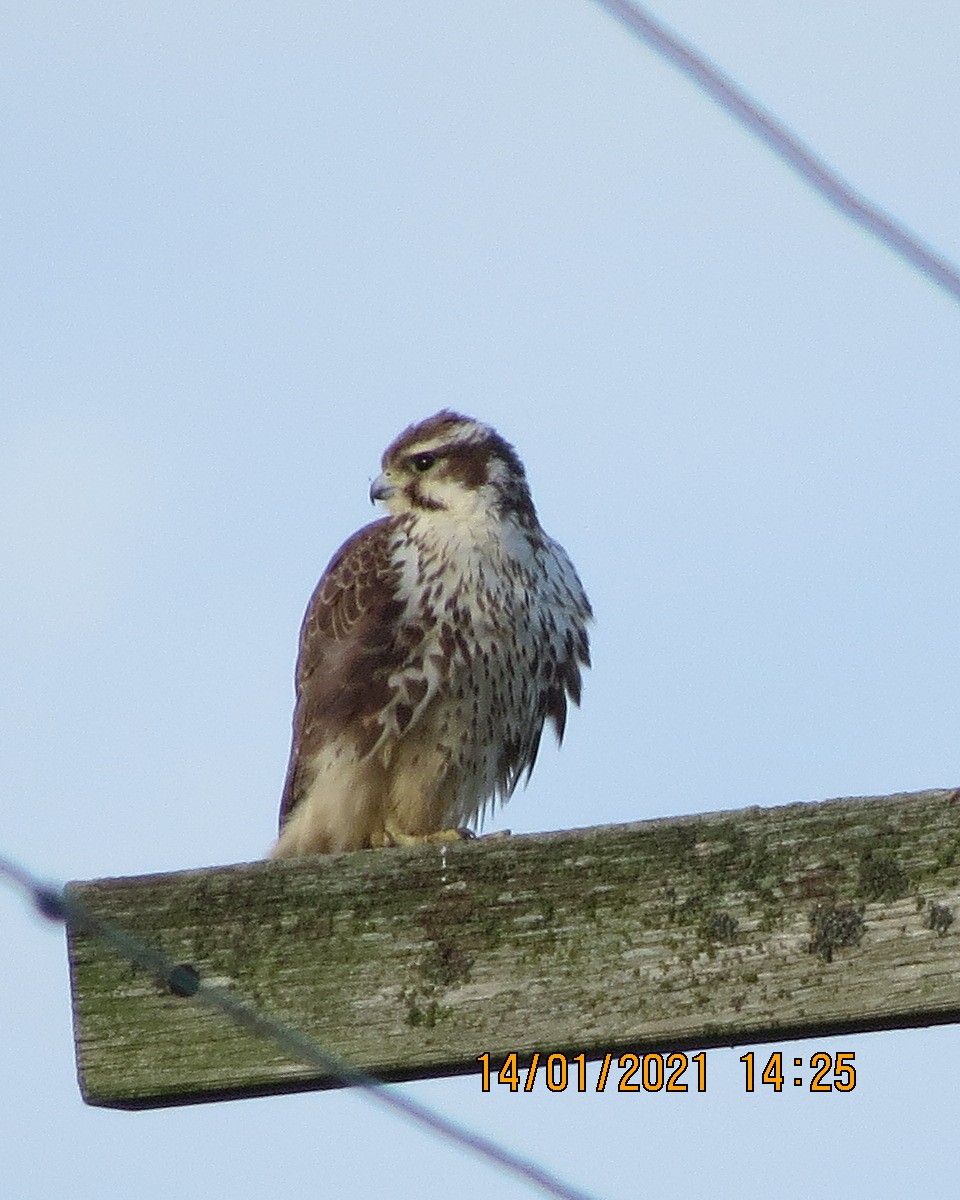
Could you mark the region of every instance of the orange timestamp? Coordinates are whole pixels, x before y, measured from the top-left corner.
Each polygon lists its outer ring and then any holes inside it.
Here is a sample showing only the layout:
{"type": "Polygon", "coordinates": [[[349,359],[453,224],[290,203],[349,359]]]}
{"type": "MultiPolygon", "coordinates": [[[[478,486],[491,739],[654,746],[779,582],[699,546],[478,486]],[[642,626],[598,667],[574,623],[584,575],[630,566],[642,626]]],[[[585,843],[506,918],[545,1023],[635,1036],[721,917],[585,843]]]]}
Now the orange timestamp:
{"type": "MultiPolygon", "coordinates": [[[[760,1084],[771,1088],[776,1092],[782,1092],[785,1083],[817,1093],[838,1092],[844,1093],[853,1091],[856,1086],[855,1054],[851,1052],[841,1052],[834,1054],[822,1051],[814,1052],[807,1061],[798,1056],[792,1058],[793,1074],[784,1072],[784,1053],[778,1050],[770,1053],[759,1075],[760,1084]]],[[[745,1090],[752,1093],[756,1088],[756,1061],[754,1053],[749,1052],[741,1056],[739,1060],[745,1066],[745,1090]]]]}
{"type": "MultiPolygon", "coordinates": [[[[707,1091],[707,1056],[703,1051],[690,1055],[682,1051],[616,1054],[608,1052],[598,1057],[599,1069],[595,1085],[588,1087],[586,1054],[568,1055],[562,1052],[543,1053],[538,1051],[527,1057],[515,1052],[508,1053],[498,1068],[486,1051],[476,1057],[481,1069],[481,1090],[488,1093],[494,1083],[515,1092],[532,1092],[540,1073],[549,1091],[562,1092],[570,1088],[580,1092],[613,1090],[626,1093],[648,1092],[701,1093],[707,1091]]],[[[744,1066],[744,1087],[747,1092],[757,1091],[757,1083],[781,1093],[786,1083],[817,1093],[853,1091],[856,1086],[855,1054],[851,1052],[830,1053],[818,1050],[807,1059],[792,1057],[793,1075],[786,1069],[784,1051],[770,1052],[763,1066],[752,1051],[742,1055],[739,1060],[744,1066]]]]}
{"type": "MultiPolygon", "coordinates": [[[[706,1055],[703,1051],[691,1056],[679,1051],[666,1054],[653,1052],[645,1054],[626,1053],[616,1056],[610,1051],[602,1056],[597,1081],[592,1090],[603,1093],[609,1084],[612,1090],[623,1092],[658,1091],[687,1092],[692,1084],[697,1091],[706,1091],[706,1055]],[[692,1063],[694,1070],[689,1083],[686,1078],[692,1063]]],[[[490,1092],[492,1080],[513,1092],[533,1090],[538,1072],[542,1069],[546,1086],[550,1091],[561,1092],[572,1086],[579,1092],[587,1092],[587,1057],[584,1052],[570,1057],[562,1052],[542,1053],[538,1051],[522,1062],[517,1052],[508,1053],[499,1069],[493,1068],[489,1052],[476,1057],[481,1066],[481,1091],[490,1092]]]]}

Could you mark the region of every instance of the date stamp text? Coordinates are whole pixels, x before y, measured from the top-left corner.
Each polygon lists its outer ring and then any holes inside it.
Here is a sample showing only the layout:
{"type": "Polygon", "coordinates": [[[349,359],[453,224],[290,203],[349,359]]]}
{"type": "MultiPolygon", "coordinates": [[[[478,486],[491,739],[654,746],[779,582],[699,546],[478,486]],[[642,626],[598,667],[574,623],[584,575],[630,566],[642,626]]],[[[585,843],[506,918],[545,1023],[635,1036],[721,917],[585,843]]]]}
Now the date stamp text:
{"type": "MultiPolygon", "coordinates": [[[[551,1092],[588,1091],[705,1093],[707,1089],[707,1052],[689,1054],[683,1051],[615,1054],[610,1052],[597,1057],[598,1069],[595,1080],[585,1053],[536,1052],[527,1057],[512,1051],[497,1063],[489,1052],[476,1056],[481,1069],[481,1090],[488,1093],[494,1086],[507,1088],[511,1092],[532,1092],[539,1078],[551,1092]]],[[[814,1093],[852,1092],[856,1086],[855,1053],[816,1051],[806,1059],[777,1050],[766,1055],[749,1052],[742,1055],[744,1091],[749,1092],[765,1089],[780,1093],[786,1088],[802,1088],[814,1093]]]]}

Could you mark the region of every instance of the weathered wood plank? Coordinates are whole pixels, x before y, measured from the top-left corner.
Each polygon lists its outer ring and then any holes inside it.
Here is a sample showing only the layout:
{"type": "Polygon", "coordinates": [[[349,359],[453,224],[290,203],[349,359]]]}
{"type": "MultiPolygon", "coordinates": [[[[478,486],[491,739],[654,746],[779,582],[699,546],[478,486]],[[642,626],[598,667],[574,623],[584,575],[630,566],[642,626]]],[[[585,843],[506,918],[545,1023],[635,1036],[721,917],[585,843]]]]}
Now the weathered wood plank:
{"type": "MultiPolygon", "coordinates": [[[[397,849],[70,885],[72,894],[93,910],[299,1029],[339,1055],[382,1078],[403,1079],[473,1071],[477,1054],[560,1050],[597,1056],[608,1050],[691,1048],[960,1020],[960,943],[952,915],[960,909],[960,789],[720,813],[441,847],[397,849]]],[[[170,994],[84,933],[73,933],[70,945],[78,1067],[84,1097],[93,1104],[138,1107],[330,1086],[329,1082],[208,1010],[170,994]]]]}

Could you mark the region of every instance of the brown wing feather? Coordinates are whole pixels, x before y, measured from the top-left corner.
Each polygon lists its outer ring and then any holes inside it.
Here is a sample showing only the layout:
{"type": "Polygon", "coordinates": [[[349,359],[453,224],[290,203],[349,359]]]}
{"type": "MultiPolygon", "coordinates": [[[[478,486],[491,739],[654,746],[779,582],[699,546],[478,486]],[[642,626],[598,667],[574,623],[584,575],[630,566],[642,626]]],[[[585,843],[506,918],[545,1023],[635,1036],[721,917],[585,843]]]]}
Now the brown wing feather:
{"type": "Polygon", "coordinates": [[[390,696],[388,678],[402,663],[408,649],[398,631],[405,604],[397,597],[400,571],[390,552],[390,540],[402,518],[386,517],[359,530],[335,554],[312,594],[301,629],[296,674],[296,698],[291,755],[280,809],[280,829],[306,790],[309,762],[321,746],[350,727],[360,758],[371,750],[384,731],[379,719],[388,707],[390,696]]]}

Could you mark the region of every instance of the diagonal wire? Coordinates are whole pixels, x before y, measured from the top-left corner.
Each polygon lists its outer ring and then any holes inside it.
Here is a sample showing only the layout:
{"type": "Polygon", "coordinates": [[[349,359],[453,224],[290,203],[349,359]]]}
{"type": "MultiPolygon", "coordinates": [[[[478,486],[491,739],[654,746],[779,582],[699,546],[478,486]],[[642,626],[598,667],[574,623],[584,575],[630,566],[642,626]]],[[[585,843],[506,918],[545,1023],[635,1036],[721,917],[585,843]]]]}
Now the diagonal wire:
{"type": "Polygon", "coordinates": [[[597,1200],[594,1196],[570,1185],[531,1160],[441,1114],[394,1087],[390,1087],[326,1049],[296,1029],[256,1009],[252,1004],[226,989],[202,980],[194,968],[180,964],[112,923],[104,921],[65,889],[42,882],[25,868],[0,855],[0,876],[18,885],[28,895],[37,911],[50,920],[61,922],[89,934],[134,965],[148,972],[177,996],[190,997],[226,1015],[240,1027],[275,1044],[291,1057],[362,1091],[364,1095],[429,1132],[469,1152],[558,1200],[597,1200]]]}
{"type": "Polygon", "coordinates": [[[902,223],[885,213],[850,185],[775,117],[750,98],[737,84],[691,45],[631,0],[595,0],[598,4],[692,80],[715,101],[785,161],[821,196],[960,302],[960,271],[947,259],[926,245],[902,223]]]}

